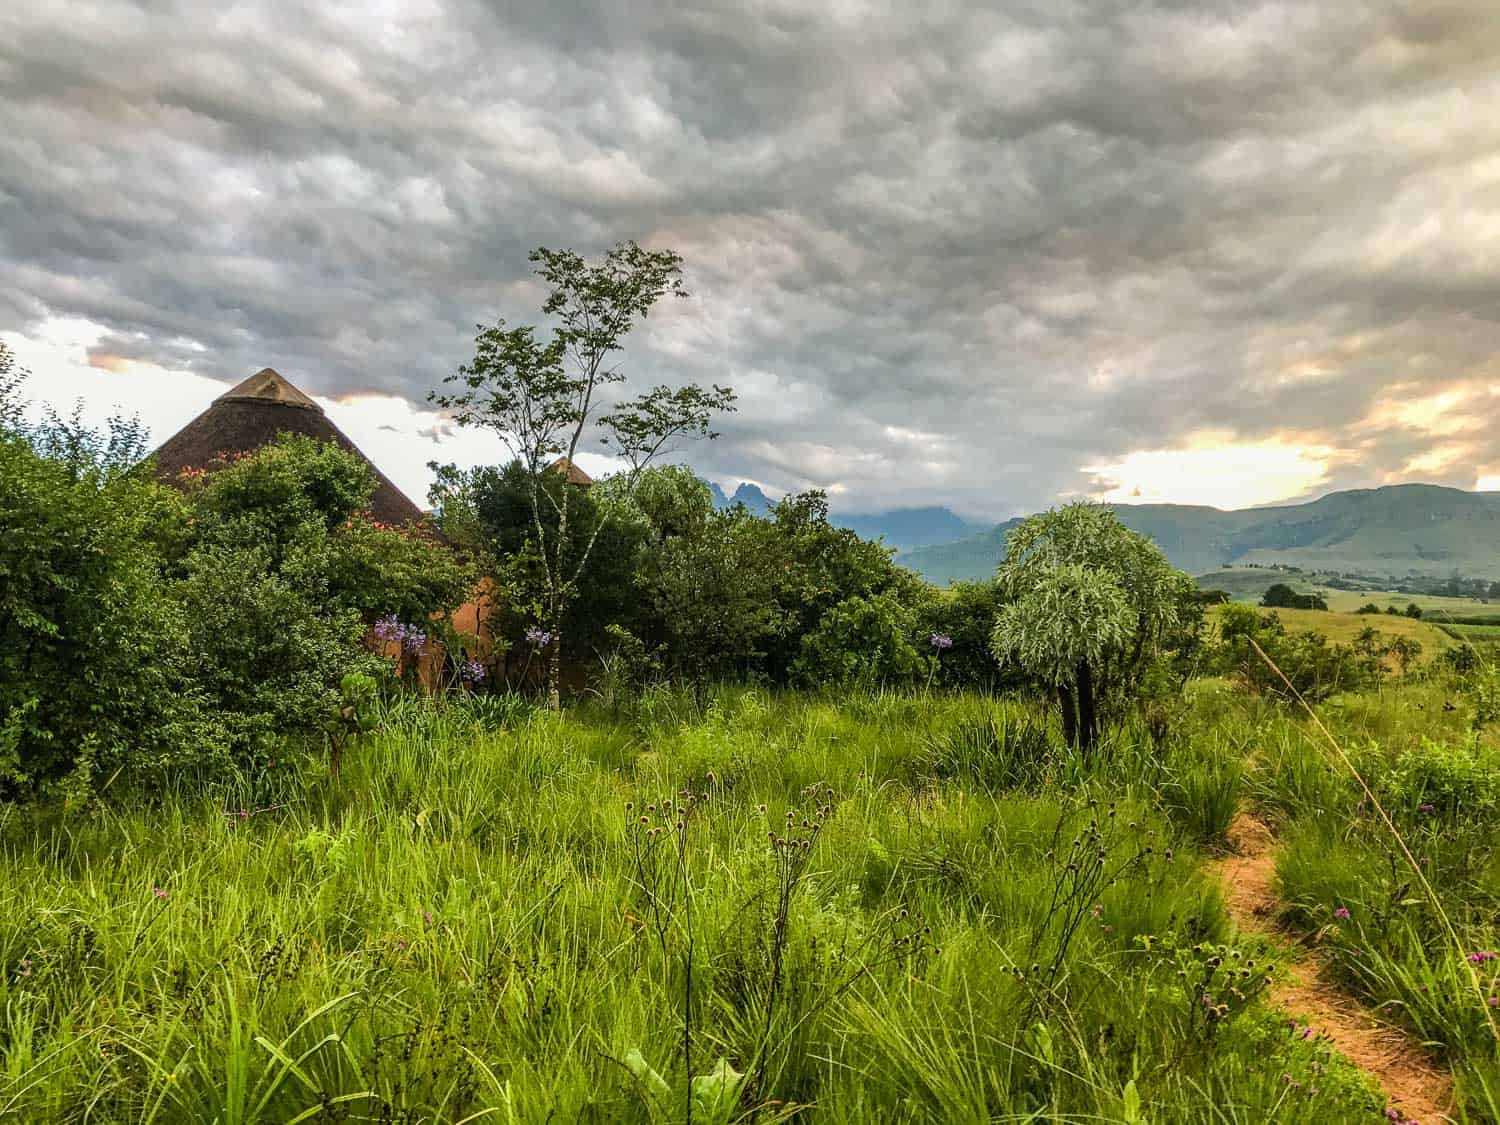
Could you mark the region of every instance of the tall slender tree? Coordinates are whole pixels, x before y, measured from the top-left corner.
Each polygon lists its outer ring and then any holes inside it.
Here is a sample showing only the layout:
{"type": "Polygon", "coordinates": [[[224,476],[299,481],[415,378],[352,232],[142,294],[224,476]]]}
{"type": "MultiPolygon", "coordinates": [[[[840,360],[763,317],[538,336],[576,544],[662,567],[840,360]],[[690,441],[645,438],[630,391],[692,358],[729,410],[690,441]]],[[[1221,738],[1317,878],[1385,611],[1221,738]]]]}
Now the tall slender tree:
{"type": "Polygon", "coordinates": [[[561,456],[564,473],[590,439],[625,462],[615,495],[631,495],[644,469],[685,437],[715,437],[709,423],[716,413],[733,410],[734,391],[722,385],[653,386],[632,396],[611,394],[611,388],[628,381],[615,356],[627,335],[662,297],[686,297],[681,278],[682,257],[669,250],[646,250],[630,240],[615,246],[595,263],[570,250],[537,249],[529,257],[550,289],[541,311],[553,320],[550,338],[542,338],[535,326],[508,327],[503,320],[478,332],[473,359],[444,381],[456,390],[430,396],[461,424],[494,430],[528,473],[532,527],[543,576],[542,612],[549,636],[546,658],[548,700],[553,709],[559,707],[563,617],[587,568],[595,541],[610,517],[607,510],[584,542],[575,543],[569,518],[573,489],[547,489],[543,476],[561,456]],[[542,518],[547,505],[555,518],[542,518]]]}

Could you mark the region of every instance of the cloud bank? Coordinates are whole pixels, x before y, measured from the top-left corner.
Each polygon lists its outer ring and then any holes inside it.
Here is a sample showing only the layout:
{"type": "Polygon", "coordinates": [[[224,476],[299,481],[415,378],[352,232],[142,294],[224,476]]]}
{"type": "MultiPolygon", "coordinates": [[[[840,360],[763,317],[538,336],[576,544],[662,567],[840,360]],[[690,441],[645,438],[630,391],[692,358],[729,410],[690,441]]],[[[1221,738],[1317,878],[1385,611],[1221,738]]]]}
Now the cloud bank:
{"type": "Polygon", "coordinates": [[[1500,473],[1500,437],[1488,422],[1500,388],[1500,29],[1489,0],[1409,2],[885,4],[455,0],[208,4],[162,0],[35,0],[0,11],[0,328],[26,337],[61,317],[99,326],[92,362],[121,371],[122,401],[153,366],[231,382],[268,363],[319,396],[394,395],[417,404],[467,357],[476,322],[535,320],[540,297],[524,256],[539,243],[597,251],[624,237],[681,251],[693,297],[654,314],[626,355],[637,378],[731,381],[743,398],[719,441],[690,453],[708,475],[778,488],[829,487],[846,510],[938,501],[995,518],[1078,493],[1171,498],[1173,475],[1223,481],[1224,503],[1274,499],[1241,487],[1265,463],[1288,493],[1420,478],[1467,487],[1500,473]]]}

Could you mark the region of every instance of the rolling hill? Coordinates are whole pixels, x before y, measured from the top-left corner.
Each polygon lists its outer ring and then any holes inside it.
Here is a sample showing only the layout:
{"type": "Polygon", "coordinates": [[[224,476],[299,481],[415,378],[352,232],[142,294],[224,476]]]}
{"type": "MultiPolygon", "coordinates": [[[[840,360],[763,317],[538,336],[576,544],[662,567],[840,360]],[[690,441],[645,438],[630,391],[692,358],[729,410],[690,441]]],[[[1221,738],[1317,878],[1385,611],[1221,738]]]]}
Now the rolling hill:
{"type": "MultiPolygon", "coordinates": [[[[1411,484],[1333,493],[1306,504],[1236,510],[1184,505],[1110,505],[1124,524],[1158,542],[1174,565],[1196,575],[1229,564],[1283,565],[1372,575],[1447,574],[1500,577],[1500,493],[1467,491],[1430,485],[1411,484]]],[[[1018,521],[1010,520],[986,531],[945,543],[903,550],[899,560],[936,584],[990,576],[1003,554],[1006,535],[1018,521]]]]}

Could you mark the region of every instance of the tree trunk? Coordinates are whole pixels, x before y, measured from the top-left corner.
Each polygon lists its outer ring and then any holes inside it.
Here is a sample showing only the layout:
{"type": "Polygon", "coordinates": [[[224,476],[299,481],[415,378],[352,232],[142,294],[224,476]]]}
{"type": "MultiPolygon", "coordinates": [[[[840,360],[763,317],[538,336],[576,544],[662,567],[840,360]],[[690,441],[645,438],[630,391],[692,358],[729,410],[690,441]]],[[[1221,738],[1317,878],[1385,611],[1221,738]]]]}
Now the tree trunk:
{"type": "Polygon", "coordinates": [[[1079,716],[1078,722],[1080,745],[1085,754],[1092,752],[1096,745],[1098,729],[1097,709],[1091,671],[1086,662],[1080,662],[1077,668],[1077,692],[1079,716]]]}
{"type": "Polygon", "coordinates": [[[554,628],[547,668],[547,697],[549,709],[555,712],[560,710],[561,633],[559,623],[554,628]]]}
{"type": "MultiPolygon", "coordinates": [[[[549,709],[555,712],[560,711],[561,624],[566,607],[564,599],[569,588],[563,576],[567,558],[569,527],[570,491],[572,485],[567,482],[567,470],[564,468],[559,511],[556,564],[552,571],[552,582],[557,587],[552,596],[552,647],[547,666],[547,696],[549,709]]],[[[568,465],[571,465],[572,448],[570,448],[568,465]]]]}
{"type": "Polygon", "coordinates": [[[1061,711],[1064,740],[1070,746],[1076,746],[1078,740],[1077,719],[1073,695],[1069,688],[1060,684],[1057,689],[1058,699],[1061,711]]]}

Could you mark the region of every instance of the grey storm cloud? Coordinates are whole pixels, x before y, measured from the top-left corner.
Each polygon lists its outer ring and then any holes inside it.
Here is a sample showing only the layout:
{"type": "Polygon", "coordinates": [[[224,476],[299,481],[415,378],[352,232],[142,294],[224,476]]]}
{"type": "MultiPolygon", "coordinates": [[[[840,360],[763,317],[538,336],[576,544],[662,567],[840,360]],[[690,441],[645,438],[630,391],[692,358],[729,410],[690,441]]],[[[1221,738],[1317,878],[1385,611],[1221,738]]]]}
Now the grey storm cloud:
{"type": "Polygon", "coordinates": [[[233,379],[270,362],[319,394],[385,391],[417,401],[466,358],[476,322],[535,319],[539,296],[525,254],[542,243],[597,251],[625,237],[683,252],[693,297],[653,315],[628,354],[639,378],[732,382],[743,396],[720,441],[690,452],[702,472],[784,488],[835,486],[848,508],[940,501],[998,517],[1096,484],[1086,469],[1138,450],[1175,448],[1203,431],[1332,447],[1331,484],[1372,484],[1444,445],[1458,453],[1423,477],[1471,486],[1476,465],[1500,462],[1500,441],[1487,428],[1440,432],[1403,423],[1399,405],[1451,391],[1487,396],[1500,379],[1500,34],[1492,1],[1192,3],[1041,0],[1000,5],[747,2],[669,3],[371,0],[365,3],[33,0],[0,10],[0,328],[24,330],[49,316],[83,316],[109,330],[100,351],[233,379]]]}

